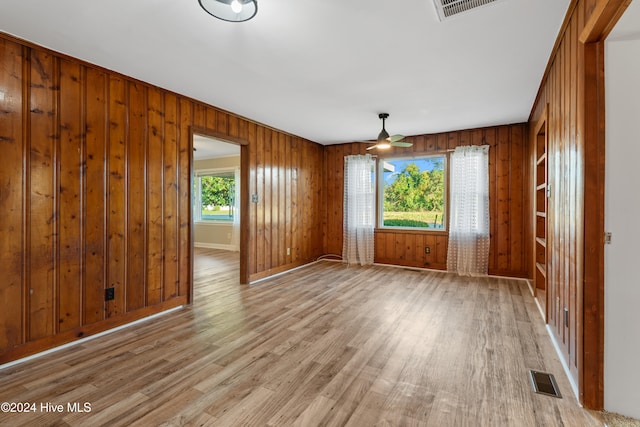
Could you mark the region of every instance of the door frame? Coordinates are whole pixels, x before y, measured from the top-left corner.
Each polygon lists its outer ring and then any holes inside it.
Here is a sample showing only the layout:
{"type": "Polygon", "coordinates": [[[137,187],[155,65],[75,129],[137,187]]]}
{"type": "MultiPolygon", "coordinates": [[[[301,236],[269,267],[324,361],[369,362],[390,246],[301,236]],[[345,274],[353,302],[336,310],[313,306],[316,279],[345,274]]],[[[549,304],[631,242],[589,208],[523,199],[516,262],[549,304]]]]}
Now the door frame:
{"type": "Polygon", "coordinates": [[[249,145],[249,141],[243,138],[231,136],[227,134],[209,128],[196,126],[190,126],[189,130],[190,170],[189,199],[189,210],[190,230],[189,237],[190,259],[190,278],[188,303],[191,304],[193,300],[194,252],[194,222],[192,209],[193,205],[194,165],[193,147],[194,135],[199,135],[216,139],[228,143],[240,146],[240,235],[240,284],[249,284],[249,258],[248,254],[250,237],[249,216],[249,153],[248,149],[249,145]]]}

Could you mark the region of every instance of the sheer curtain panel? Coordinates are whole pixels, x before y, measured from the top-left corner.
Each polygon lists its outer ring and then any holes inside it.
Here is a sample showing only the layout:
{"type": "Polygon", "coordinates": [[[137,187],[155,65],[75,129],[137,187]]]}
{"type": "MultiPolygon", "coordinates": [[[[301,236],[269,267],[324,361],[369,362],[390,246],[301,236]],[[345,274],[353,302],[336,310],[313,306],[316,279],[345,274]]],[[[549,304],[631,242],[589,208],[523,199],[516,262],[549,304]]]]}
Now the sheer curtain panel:
{"type": "Polygon", "coordinates": [[[450,177],[450,218],[447,263],[447,269],[460,275],[487,275],[490,239],[489,228],[489,202],[488,145],[482,146],[469,146],[457,147],[451,157],[450,177]]]}
{"type": "Polygon", "coordinates": [[[373,264],[374,256],[374,205],[375,195],[373,184],[374,161],[371,155],[353,155],[345,157],[344,186],[343,260],[350,264],[359,263],[363,265],[373,264]]]}

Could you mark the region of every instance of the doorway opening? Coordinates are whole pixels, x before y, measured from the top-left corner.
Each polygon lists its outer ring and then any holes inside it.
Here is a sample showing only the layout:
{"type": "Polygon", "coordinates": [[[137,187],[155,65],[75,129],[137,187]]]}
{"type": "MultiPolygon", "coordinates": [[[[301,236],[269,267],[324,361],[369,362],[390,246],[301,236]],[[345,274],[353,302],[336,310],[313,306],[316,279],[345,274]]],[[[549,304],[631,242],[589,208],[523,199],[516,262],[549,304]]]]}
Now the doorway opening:
{"type": "MultiPolygon", "coordinates": [[[[233,260],[233,265],[242,267],[241,257],[245,243],[242,238],[243,196],[244,178],[242,157],[246,147],[238,143],[223,140],[199,131],[193,131],[192,136],[193,151],[191,195],[192,231],[192,282],[198,280],[197,273],[202,268],[194,268],[194,263],[215,263],[224,262],[229,264],[229,260],[233,260]]],[[[242,283],[242,271],[237,271],[238,282],[242,283]]],[[[193,286],[190,298],[193,302],[193,286]]]]}

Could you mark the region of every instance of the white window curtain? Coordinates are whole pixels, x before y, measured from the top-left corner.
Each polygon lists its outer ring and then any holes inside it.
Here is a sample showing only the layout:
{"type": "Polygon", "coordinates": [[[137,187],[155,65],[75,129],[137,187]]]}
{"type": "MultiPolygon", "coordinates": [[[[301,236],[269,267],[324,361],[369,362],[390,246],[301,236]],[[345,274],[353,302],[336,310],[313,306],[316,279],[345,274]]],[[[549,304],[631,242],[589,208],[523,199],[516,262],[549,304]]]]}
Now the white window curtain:
{"type": "Polygon", "coordinates": [[[489,202],[488,145],[482,146],[469,146],[457,147],[451,157],[450,176],[450,217],[447,265],[447,269],[460,275],[466,275],[475,276],[488,274],[488,262],[490,238],[489,229],[489,202]]]}
{"type": "Polygon", "coordinates": [[[374,161],[371,155],[353,155],[345,157],[344,188],[343,260],[350,264],[366,265],[373,264],[374,256],[374,223],[375,213],[374,209],[375,195],[373,184],[374,161]]]}
{"type": "Polygon", "coordinates": [[[234,174],[234,186],[233,209],[233,222],[232,239],[231,243],[235,251],[240,251],[240,202],[241,198],[240,191],[240,169],[235,169],[234,174]]]}

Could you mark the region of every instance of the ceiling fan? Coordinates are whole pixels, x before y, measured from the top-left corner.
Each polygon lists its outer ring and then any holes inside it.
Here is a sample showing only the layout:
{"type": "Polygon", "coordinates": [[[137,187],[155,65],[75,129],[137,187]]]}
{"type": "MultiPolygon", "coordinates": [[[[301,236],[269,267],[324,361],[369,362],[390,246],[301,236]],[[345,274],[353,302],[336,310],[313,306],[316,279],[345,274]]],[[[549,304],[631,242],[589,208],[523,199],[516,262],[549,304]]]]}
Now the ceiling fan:
{"type": "Polygon", "coordinates": [[[389,117],[389,113],[381,113],[377,116],[382,120],[382,129],[377,138],[376,142],[368,141],[363,141],[367,143],[372,143],[376,145],[367,148],[367,150],[376,149],[387,149],[391,147],[409,147],[413,145],[413,143],[402,141],[405,137],[402,135],[398,134],[390,136],[385,128],[385,120],[389,117]]]}

